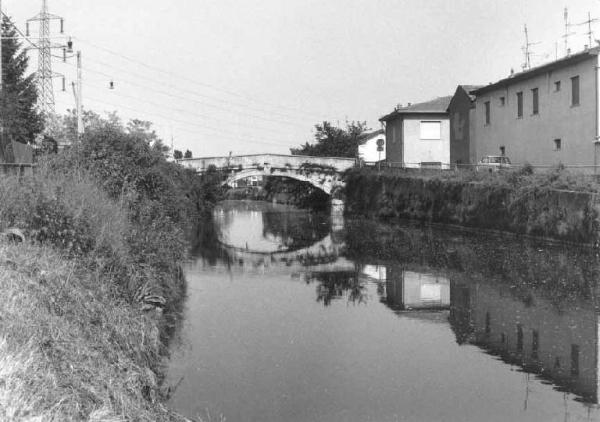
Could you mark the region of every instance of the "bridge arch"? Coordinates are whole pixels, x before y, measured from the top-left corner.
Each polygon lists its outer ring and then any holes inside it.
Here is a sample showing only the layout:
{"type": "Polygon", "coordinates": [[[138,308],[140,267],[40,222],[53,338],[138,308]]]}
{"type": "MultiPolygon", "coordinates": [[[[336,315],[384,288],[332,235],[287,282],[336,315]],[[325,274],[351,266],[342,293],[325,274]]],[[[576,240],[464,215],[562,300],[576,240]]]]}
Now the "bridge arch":
{"type": "Polygon", "coordinates": [[[245,179],[253,176],[289,178],[308,183],[314,187],[321,190],[329,196],[338,186],[343,185],[343,182],[339,176],[335,174],[325,174],[314,172],[309,172],[305,173],[298,171],[271,168],[267,171],[258,169],[248,169],[233,173],[227,178],[223,184],[231,186],[231,184],[239,180],[245,179]]]}

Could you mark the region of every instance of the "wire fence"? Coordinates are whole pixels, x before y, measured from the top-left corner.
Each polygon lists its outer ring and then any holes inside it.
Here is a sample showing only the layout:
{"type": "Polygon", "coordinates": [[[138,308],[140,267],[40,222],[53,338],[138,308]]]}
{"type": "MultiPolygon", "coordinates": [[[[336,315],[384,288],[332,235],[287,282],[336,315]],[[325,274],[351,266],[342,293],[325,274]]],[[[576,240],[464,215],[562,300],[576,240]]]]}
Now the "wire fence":
{"type": "Polygon", "coordinates": [[[565,165],[561,164],[549,165],[540,165],[525,163],[513,163],[509,165],[503,164],[464,164],[433,162],[408,163],[402,162],[385,161],[377,162],[363,162],[357,163],[361,167],[367,167],[385,169],[393,169],[406,172],[427,173],[452,172],[488,172],[493,173],[520,170],[527,166],[537,173],[542,173],[555,170],[559,167],[580,175],[593,177],[600,176],[600,165],[565,165]]]}
{"type": "Polygon", "coordinates": [[[4,176],[16,176],[20,177],[33,175],[37,166],[36,164],[28,163],[0,163],[0,174],[4,176]]]}

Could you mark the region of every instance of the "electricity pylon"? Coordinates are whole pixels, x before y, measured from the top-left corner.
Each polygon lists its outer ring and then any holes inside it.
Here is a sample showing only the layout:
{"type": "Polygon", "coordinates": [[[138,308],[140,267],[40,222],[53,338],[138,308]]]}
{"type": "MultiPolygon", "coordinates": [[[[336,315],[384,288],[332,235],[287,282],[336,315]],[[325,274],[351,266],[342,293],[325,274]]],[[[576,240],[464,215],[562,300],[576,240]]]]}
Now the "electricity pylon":
{"type": "Polygon", "coordinates": [[[54,48],[63,48],[63,45],[51,44],[50,33],[50,22],[53,20],[60,20],[61,34],[63,33],[63,29],[64,21],[62,17],[48,13],[48,9],[47,0],[43,0],[41,12],[35,16],[27,20],[27,32],[29,32],[29,22],[36,21],[39,23],[39,39],[36,47],[39,53],[37,78],[38,92],[38,101],[40,109],[43,113],[47,115],[55,112],[55,103],[53,87],[53,78],[63,76],[52,72],[52,57],[51,50],[54,48]]]}

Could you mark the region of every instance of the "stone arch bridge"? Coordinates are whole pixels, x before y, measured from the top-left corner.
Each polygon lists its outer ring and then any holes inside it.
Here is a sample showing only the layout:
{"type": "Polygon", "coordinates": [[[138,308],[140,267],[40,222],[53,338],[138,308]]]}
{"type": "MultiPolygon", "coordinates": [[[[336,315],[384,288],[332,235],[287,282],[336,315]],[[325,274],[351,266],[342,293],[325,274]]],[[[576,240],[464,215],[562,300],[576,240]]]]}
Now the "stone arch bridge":
{"type": "Polygon", "coordinates": [[[205,157],[177,160],[183,166],[195,169],[198,173],[203,173],[212,167],[229,173],[224,183],[230,186],[233,182],[253,176],[269,176],[286,177],[306,182],[334,197],[336,191],[344,187],[343,173],[355,165],[354,158],[321,157],[275,154],[257,154],[253,155],[228,156],[224,157],[205,157]]]}

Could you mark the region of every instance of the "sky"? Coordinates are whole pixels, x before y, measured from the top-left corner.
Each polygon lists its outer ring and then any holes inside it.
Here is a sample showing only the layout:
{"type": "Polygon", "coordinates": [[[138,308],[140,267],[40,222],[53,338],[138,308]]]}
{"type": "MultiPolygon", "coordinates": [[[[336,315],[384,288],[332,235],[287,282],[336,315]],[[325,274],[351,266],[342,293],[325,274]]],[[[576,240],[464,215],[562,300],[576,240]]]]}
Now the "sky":
{"type": "MultiPolygon", "coordinates": [[[[289,153],[289,148],[313,141],[315,124],[325,120],[344,126],[346,121],[366,121],[372,130],[380,127],[378,119],[399,104],[414,103],[453,94],[458,84],[486,84],[508,76],[512,67],[517,72],[524,62],[524,24],[528,28],[534,66],[565,56],[564,10],[567,6],[570,25],[568,45],[573,53],[582,49],[588,42],[586,25],[574,25],[600,16],[600,0],[495,0],[174,0],[170,2],[150,0],[48,0],[49,12],[65,18],[65,34],[72,37],[74,48],[83,54],[83,107],[101,113],[116,111],[124,121],[134,118],[151,121],[165,143],[183,151],[190,149],[194,157],[262,153],[289,153]]],[[[2,9],[24,32],[26,20],[41,11],[42,0],[2,0],[2,9]]],[[[61,78],[54,80],[56,112],[74,108],[73,91],[62,92],[61,78]]],[[[59,56],[53,62],[53,71],[65,75],[67,89],[76,78],[75,58],[63,63],[59,56]]],[[[30,50],[32,71],[37,70],[37,51],[30,50]]],[[[60,38],[58,21],[52,27],[52,35],[60,38]]],[[[600,22],[591,25],[600,40],[600,22]]],[[[37,36],[37,26],[30,24],[32,38],[37,36]]]]}

